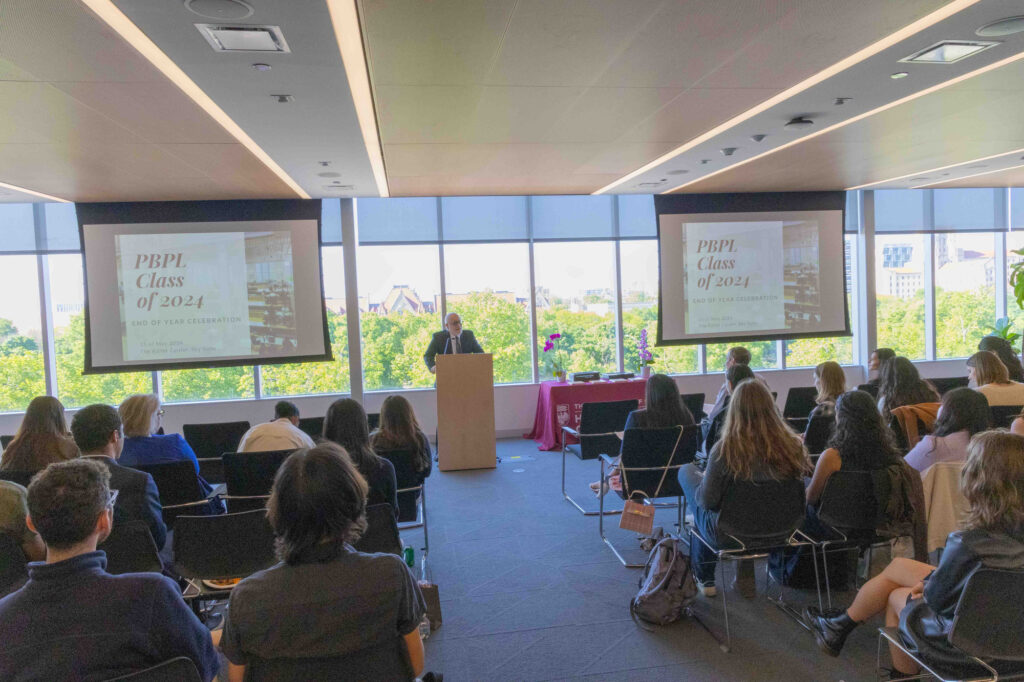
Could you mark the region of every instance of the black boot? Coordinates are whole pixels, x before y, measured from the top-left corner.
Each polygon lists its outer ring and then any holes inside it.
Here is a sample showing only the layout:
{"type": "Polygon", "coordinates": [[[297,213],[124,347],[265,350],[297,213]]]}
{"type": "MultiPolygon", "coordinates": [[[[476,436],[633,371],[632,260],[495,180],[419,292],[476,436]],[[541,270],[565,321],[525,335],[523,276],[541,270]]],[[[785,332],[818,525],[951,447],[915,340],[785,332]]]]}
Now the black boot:
{"type": "Polygon", "coordinates": [[[804,609],[803,615],[805,623],[809,626],[814,635],[819,648],[825,653],[834,657],[838,656],[848,635],[858,624],[849,617],[845,611],[838,615],[832,616],[825,616],[815,607],[811,606],[804,609]]]}

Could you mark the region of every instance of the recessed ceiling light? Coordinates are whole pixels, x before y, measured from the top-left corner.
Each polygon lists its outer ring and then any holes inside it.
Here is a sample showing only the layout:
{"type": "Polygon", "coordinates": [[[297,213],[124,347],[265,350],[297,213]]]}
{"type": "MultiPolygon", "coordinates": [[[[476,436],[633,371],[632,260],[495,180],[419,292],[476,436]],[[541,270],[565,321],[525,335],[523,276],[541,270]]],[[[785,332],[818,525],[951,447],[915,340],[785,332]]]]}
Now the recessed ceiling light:
{"type": "Polygon", "coordinates": [[[266,72],[272,69],[271,65],[263,63],[255,63],[251,65],[254,70],[261,72],[266,72]]]}
{"type": "Polygon", "coordinates": [[[950,40],[937,43],[900,60],[900,62],[913,63],[944,64],[954,63],[981,52],[1001,43],[990,41],[957,41],[950,40]]]}
{"type": "Polygon", "coordinates": [[[766,137],[766,135],[764,134],[753,134],[750,139],[755,142],[759,142],[763,141],[766,137]]]}
{"type": "Polygon", "coordinates": [[[221,20],[238,20],[247,18],[254,13],[254,8],[242,0],[185,0],[185,7],[193,13],[206,18],[221,20]]]}
{"type": "Polygon", "coordinates": [[[684,174],[689,172],[688,170],[682,169],[677,169],[673,170],[667,171],[667,175],[679,175],[684,174]]]}
{"type": "Polygon", "coordinates": [[[908,72],[902,71],[904,72],[897,72],[890,75],[890,78],[895,80],[902,79],[908,76],[908,72]]]}
{"type": "Polygon", "coordinates": [[[784,125],[785,128],[792,129],[803,129],[814,125],[814,121],[804,116],[798,116],[793,118],[784,125]]]}
{"type": "Polygon", "coordinates": [[[215,51],[222,52],[264,52],[289,53],[290,51],[279,26],[270,26],[240,25],[235,26],[208,24],[194,24],[215,51]]]}
{"type": "Polygon", "coordinates": [[[1024,31],[1024,16],[1017,16],[1000,20],[986,25],[976,30],[976,35],[983,37],[997,37],[1015,34],[1024,31]]]}
{"type": "Polygon", "coordinates": [[[720,150],[723,155],[728,157],[733,155],[738,148],[732,147],[727,147],[720,150]]]}

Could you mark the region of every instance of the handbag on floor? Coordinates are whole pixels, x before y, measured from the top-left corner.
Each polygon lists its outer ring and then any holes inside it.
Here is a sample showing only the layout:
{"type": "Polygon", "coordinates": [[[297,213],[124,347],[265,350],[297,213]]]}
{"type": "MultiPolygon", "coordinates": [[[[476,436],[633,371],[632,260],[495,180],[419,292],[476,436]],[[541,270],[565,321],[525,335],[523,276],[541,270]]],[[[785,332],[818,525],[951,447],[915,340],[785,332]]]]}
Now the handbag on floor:
{"type": "Polygon", "coordinates": [[[679,620],[696,598],[697,588],[688,555],[682,551],[684,545],[678,536],[669,535],[657,543],[650,553],[639,582],[639,591],[630,603],[631,617],[650,623],[665,625],[679,620]]]}

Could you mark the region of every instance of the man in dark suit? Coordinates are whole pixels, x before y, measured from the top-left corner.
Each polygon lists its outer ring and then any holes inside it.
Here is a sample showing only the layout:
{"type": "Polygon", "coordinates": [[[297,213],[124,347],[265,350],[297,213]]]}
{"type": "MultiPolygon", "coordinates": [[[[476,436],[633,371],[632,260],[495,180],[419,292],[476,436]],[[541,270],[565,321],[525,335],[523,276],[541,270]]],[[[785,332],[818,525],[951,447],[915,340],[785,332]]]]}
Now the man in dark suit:
{"type": "Polygon", "coordinates": [[[158,550],[162,549],[166,540],[166,527],[162,518],[162,509],[157,488],[150,474],[117,464],[116,459],[120,456],[124,440],[122,422],[116,409],[106,404],[94,404],[83,408],[76,413],[71,424],[72,435],[81,452],[82,457],[95,459],[106,466],[110,474],[110,489],[119,491],[114,510],[115,523],[141,519],[148,525],[158,550]]]}
{"type": "Polygon", "coordinates": [[[435,372],[436,356],[446,354],[483,353],[484,351],[476,339],[472,331],[463,329],[461,319],[457,313],[449,313],[445,319],[445,330],[435,333],[424,355],[424,360],[429,370],[433,373],[435,372]]]}

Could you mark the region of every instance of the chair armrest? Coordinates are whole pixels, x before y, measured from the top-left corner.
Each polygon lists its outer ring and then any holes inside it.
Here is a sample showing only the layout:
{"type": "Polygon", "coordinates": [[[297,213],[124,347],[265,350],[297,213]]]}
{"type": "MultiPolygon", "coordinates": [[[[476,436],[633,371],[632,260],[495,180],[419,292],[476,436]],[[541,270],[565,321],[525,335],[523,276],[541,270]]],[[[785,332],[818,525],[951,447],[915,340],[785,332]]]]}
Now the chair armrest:
{"type": "Polygon", "coordinates": [[[598,437],[611,436],[615,436],[621,438],[618,432],[612,431],[614,432],[594,433],[579,433],[575,434],[579,439],[586,438],[598,437]]]}
{"type": "Polygon", "coordinates": [[[406,488],[396,490],[396,493],[400,493],[417,491],[421,491],[424,487],[422,485],[406,488]]]}
{"type": "Polygon", "coordinates": [[[175,504],[176,505],[164,505],[160,508],[163,510],[173,510],[193,507],[204,506],[208,505],[212,498],[203,498],[205,499],[192,502],[175,504]]]}
{"type": "Polygon", "coordinates": [[[618,462],[615,461],[615,459],[607,454],[601,453],[603,454],[599,454],[599,459],[603,461],[610,466],[614,467],[618,466],[618,462]]]}
{"type": "Polygon", "coordinates": [[[580,435],[577,430],[571,427],[567,426],[561,426],[563,434],[567,434],[576,437],[580,435]]]}

